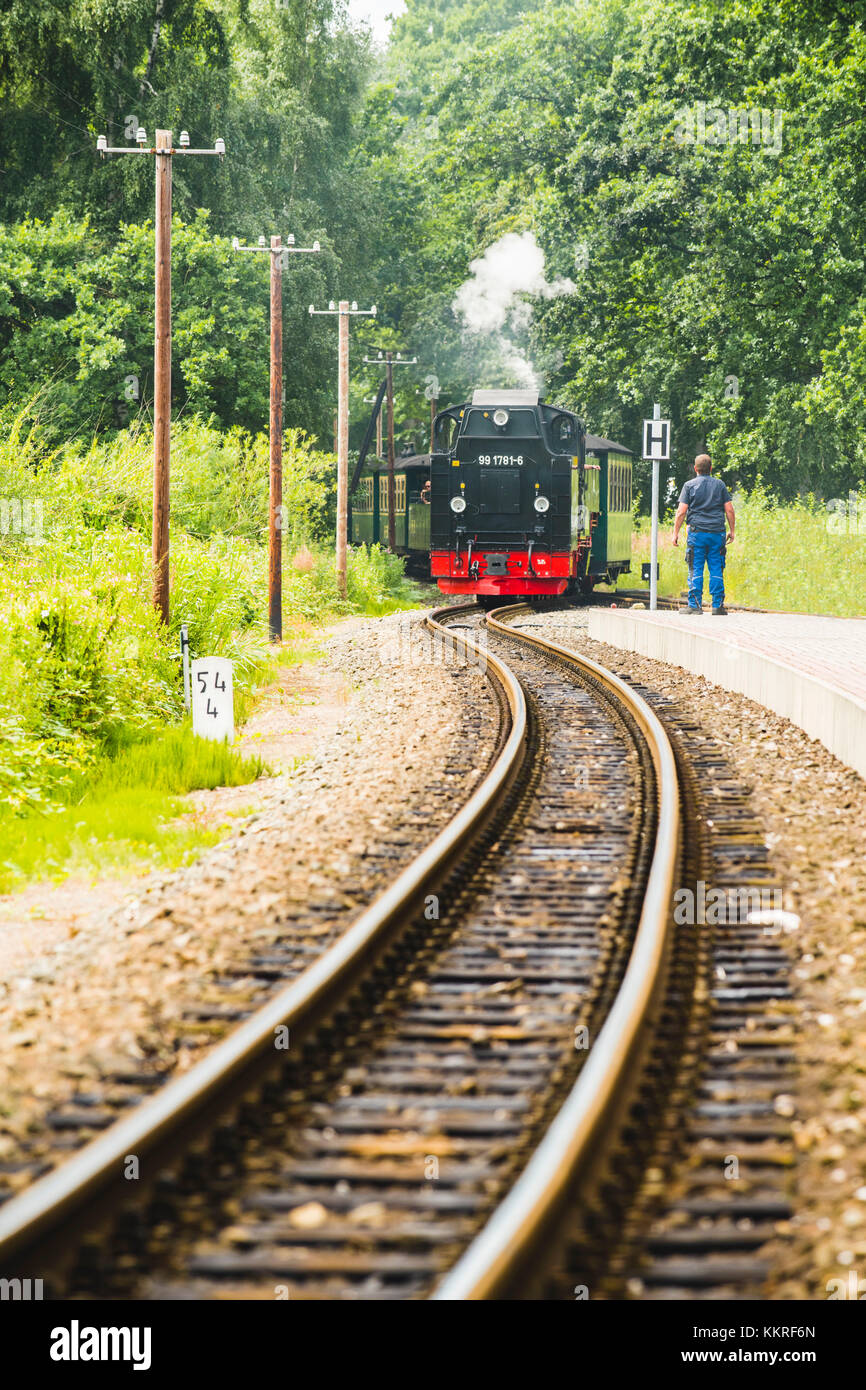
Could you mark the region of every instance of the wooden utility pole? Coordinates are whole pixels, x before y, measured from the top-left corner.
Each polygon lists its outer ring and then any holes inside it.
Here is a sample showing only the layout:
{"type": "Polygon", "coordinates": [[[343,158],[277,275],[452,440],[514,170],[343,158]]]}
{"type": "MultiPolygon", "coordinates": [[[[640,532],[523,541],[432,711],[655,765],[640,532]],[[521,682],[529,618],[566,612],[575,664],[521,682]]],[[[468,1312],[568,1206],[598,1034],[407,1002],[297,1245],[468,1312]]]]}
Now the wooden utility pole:
{"type": "Polygon", "coordinates": [[[336,563],[339,596],[343,598],[347,596],[347,533],[348,511],[348,440],[349,418],[349,317],[354,316],[375,316],[378,310],[374,304],[370,310],[359,310],[356,302],[341,300],[337,307],[332,300],[327,310],[316,310],[313,305],[308,306],[310,315],[337,315],[339,322],[338,351],[337,474],[336,563]]]}
{"type": "Polygon", "coordinates": [[[189,155],[225,155],[225,141],[217,138],[213,149],[190,149],[188,132],[181,131],[179,147],[173,148],[171,130],[156,130],[156,146],[148,147],[145,129],[137,128],[135,146],[109,147],[105,135],[97,138],[97,151],[103,157],[109,154],[142,154],[155,156],[155,324],[154,347],[154,451],[152,535],[153,603],[164,622],[168,623],[170,614],[169,531],[170,508],[171,348],[171,232],[172,210],[172,157],[189,155]]]}
{"type": "Polygon", "coordinates": [[[153,517],[152,524],[153,601],[164,622],[169,622],[169,544],[171,387],[171,243],[172,197],[171,131],[156,130],[155,254],[154,425],[153,517]]]}
{"type": "Polygon", "coordinates": [[[417,364],[417,356],[410,359],[401,358],[399,352],[395,358],[392,349],[380,349],[377,359],[363,358],[366,364],[381,365],[384,356],[386,371],[387,427],[387,454],[388,538],[388,549],[393,552],[396,546],[395,518],[396,506],[394,419],[394,403],[393,370],[394,366],[413,365],[417,364]]]}
{"type": "Polygon", "coordinates": [[[282,473],[283,417],[283,323],[282,269],[291,253],[319,253],[320,247],[318,240],[309,248],[294,246],[295,237],[290,235],[284,248],[280,235],[271,236],[269,247],[262,235],[257,246],[241,246],[238,238],[233,238],[233,250],[245,252],[267,252],[270,258],[270,365],[268,575],[269,601],[269,636],[272,643],[280,642],[282,635],[282,473]]]}

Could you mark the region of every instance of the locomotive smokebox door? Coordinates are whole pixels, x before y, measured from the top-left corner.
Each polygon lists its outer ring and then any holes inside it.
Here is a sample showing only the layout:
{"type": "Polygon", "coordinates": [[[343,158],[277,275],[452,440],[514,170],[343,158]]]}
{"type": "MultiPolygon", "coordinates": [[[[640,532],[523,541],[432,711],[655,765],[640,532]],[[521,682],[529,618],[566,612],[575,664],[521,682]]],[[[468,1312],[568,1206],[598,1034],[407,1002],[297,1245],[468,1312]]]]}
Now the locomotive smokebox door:
{"type": "Polygon", "coordinates": [[[488,553],[486,556],[486,574],[496,576],[507,576],[507,554],[503,553],[488,553]]]}

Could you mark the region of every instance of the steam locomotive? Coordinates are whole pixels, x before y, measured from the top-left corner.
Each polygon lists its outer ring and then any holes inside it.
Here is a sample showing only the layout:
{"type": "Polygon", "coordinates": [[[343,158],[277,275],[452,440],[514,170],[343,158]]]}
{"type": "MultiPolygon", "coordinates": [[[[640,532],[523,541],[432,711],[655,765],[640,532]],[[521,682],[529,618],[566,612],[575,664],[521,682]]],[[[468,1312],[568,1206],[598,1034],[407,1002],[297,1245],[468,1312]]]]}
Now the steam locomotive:
{"type": "MultiPolygon", "coordinates": [[[[573,413],[541,401],[536,391],[476,390],[470,402],[439,412],[433,424],[433,453],[396,461],[395,549],[413,559],[429,559],[429,573],[444,593],[476,596],[486,607],[507,596],[550,596],[590,591],[595,583],[609,582],[630,569],[632,520],[632,453],[622,444],[586,433],[583,422],[573,413]]],[[[387,470],[383,464],[365,468],[352,500],[352,540],[387,542],[387,470]]]]}

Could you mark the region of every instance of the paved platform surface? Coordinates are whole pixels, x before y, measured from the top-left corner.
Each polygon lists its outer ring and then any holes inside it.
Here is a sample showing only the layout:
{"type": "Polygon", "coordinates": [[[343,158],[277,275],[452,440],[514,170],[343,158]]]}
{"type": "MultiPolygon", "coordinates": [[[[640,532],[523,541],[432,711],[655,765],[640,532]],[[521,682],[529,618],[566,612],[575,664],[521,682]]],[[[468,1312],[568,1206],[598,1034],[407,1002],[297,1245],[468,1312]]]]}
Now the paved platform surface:
{"type": "Polygon", "coordinates": [[[847,619],[790,614],[730,613],[727,617],[685,616],[683,612],[601,608],[589,610],[589,635],[595,639],[681,666],[728,689],[744,694],[794,722],[866,778],[866,619],[847,619]]]}

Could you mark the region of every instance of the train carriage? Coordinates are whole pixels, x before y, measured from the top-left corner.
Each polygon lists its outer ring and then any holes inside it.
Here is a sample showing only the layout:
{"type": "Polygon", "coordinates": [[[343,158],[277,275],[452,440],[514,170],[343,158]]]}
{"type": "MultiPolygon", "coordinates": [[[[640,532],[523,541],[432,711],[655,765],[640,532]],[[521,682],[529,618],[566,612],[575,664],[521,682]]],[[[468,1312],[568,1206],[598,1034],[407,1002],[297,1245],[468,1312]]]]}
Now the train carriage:
{"type": "MultiPolygon", "coordinates": [[[[430,455],[413,455],[395,460],[395,551],[429,572],[430,526],[430,505],[421,500],[421,493],[430,476],[430,455]]],[[[363,469],[351,500],[350,538],[355,543],[388,545],[388,463],[376,460],[363,469]]]]}
{"type": "Polygon", "coordinates": [[[597,471],[598,480],[597,521],[593,529],[589,571],[599,583],[604,577],[614,582],[618,575],[630,570],[633,523],[632,452],[622,445],[602,437],[587,435],[585,442],[587,471],[597,471]]]}

